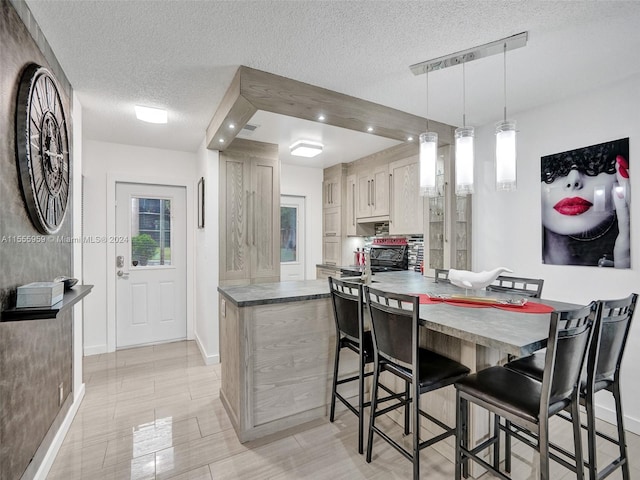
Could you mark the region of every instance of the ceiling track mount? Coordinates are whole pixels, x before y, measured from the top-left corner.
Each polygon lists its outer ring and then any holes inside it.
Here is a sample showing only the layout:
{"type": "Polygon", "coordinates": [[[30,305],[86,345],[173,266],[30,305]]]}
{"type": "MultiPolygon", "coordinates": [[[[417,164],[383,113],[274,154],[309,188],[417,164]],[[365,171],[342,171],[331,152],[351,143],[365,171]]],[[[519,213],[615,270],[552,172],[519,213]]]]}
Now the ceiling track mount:
{"type": "Polygon", "coordinates": [[[528,38],[528,32],[523,32],[518,34],[498,40],[479,46],[415,64],[410,66],[411,71],[416,75],[426,74],[426,73],[458,65],[475,60],[498,54],[503,54],[505,51],[505,44],[507,51],[526,46],[528,38]]]}

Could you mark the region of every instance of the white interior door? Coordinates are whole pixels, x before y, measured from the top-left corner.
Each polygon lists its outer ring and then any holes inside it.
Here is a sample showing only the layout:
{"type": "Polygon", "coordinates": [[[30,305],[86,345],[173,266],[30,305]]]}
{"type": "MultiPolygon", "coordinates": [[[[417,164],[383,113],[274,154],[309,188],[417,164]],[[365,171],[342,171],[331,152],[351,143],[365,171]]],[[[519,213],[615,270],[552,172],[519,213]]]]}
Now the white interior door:
{"type": "Polygon", "coordinates": [[[280,235],[281,267],[281,281],[294,280],[302,280],[306,279],[305,272],[305,197],[291,196],[282,196],[281,198],[281,231],[280,235]]]}
{"type": "Polygon", "coordinates": [[[114,239],[116,246],[116,285],[116,348],[166,342],[186,338],[186,189],[181,187],[117,182],[116,187],[116,235],[114,239]]]}

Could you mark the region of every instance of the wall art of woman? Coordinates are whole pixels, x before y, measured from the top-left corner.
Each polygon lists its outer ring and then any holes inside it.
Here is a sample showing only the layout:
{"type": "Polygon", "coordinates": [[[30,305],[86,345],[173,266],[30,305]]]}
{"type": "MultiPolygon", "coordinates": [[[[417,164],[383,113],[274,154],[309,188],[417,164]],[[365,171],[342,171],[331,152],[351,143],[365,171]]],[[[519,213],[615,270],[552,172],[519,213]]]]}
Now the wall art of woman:
{"type": "Polygon", "coordinates": [[[630,268],[630,231],[629,138],[618,140],[542,157],[541,163],[542,211],[542,255],[544,264],[577,265],[623,268],[630,268]]]}

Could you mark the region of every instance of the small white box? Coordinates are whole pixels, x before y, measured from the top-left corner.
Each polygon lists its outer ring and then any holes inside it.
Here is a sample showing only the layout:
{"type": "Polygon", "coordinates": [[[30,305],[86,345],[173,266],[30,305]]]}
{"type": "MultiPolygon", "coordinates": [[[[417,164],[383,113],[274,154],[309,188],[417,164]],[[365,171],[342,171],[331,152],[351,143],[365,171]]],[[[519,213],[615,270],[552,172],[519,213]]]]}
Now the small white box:
{"type": "Polygon", "coordinates": [[[17,287],[17,299],[16,308],[31,307],[49,307],[54,305],[63,299],[64,291],[64,282],[35,282],[17,287]]]}

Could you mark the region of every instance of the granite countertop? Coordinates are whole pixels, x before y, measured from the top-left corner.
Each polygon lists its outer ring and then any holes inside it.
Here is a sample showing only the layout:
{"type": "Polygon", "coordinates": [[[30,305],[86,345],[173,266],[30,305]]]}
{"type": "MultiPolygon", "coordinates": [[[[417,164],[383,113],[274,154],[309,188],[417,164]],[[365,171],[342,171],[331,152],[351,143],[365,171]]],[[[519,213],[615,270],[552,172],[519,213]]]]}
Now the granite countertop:
{"type": "Polygon", "coordinates": [[[329,298],[329,287],[327,279],[320,279],[318,280],[290,281],[274,283],[255,284],[240,286],[222,286],[218,287],[219,293],[238,307],[244,307],[268,304],[293,302],[325,298],[329,298]]]}
{"type": "Polygon", "coordinates": [[[321,268],[335,270],[339,270],[343,268],[349,268],[340,265],[330,264],[316,264],[317,269],[318,268],[321,268]]]}
{"type": "MultiPolygon", "coordinates": [[[[548,313],[542,314],[513,312],[494,308],[471,308],[442,303],[420,305],[420,320],[427,328],[474,343],[515,355],[523,355],[543,347],[547,339],[550,317],[548,313]]],[[[241,307],[329,298],[329,288],[327,279],[317,280],[297,281],[241,286],[217,287],[220,294],[237,306],[241,307]]],[[[414,271],[374,273],[372,287],[394,292],[407,294],[428,293],[461,293],[462,289],[446,283],[435,283],[433,278],[425,277],[414,271]]],[[[578,305],[555,301],[533,299],[558,309],[578,308],[578,305]]],[[[510,297],[507,295],[489,292],[490,297],[510,297]]],[[[479,291],[477,295],[484,295],[485,291],[479,291]]]]}

